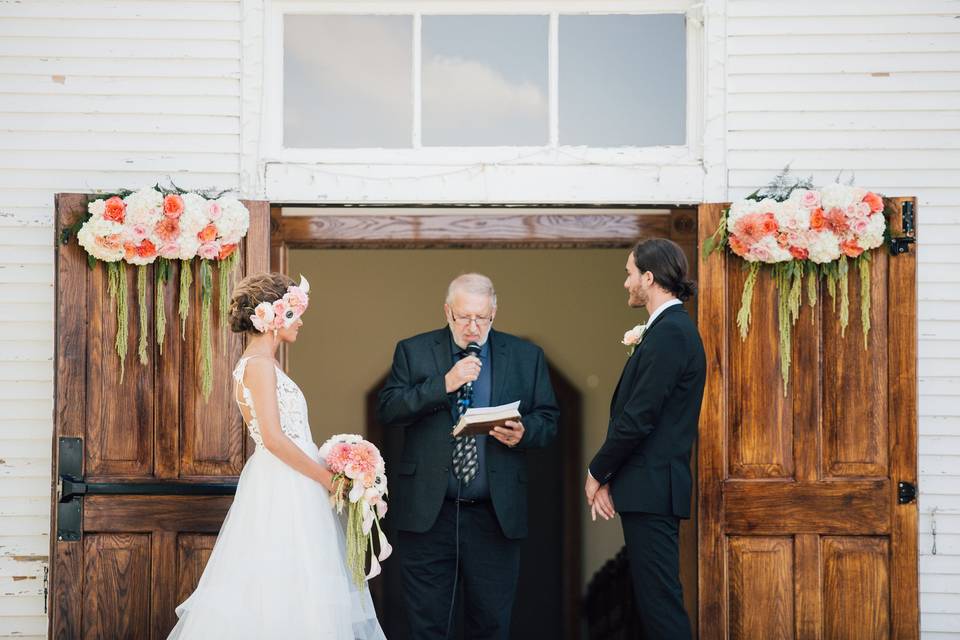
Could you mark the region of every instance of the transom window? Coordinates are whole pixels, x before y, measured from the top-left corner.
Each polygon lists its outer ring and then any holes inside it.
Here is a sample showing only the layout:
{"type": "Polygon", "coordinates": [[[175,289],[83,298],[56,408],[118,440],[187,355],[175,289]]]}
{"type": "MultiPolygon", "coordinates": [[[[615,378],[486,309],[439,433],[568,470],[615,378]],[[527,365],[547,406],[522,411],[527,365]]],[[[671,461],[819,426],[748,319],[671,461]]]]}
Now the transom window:
{"type": "Polygon", "coordinates": [[[679,146],[688,144],[687,24],[683,10],[650,14],[621,13],[471,14],[442,15],[412,11],[408,14],[282,13],[282,106],[281,147],[288,149],[416,149],[432,147],[592,147],[597,148],[679,146]]]}

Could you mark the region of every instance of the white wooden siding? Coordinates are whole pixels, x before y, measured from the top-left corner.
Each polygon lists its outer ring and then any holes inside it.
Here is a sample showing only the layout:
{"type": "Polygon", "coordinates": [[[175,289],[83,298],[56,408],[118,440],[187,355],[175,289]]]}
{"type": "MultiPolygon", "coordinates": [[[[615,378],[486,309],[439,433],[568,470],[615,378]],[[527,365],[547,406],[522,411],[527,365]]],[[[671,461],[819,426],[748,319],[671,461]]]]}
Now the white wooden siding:
{"type": "MultiPolygon", "coordinates": [[[[276,167],[265,185],[259,142],[263,62],[263,0],[188,1],[0,0],[0,636],[44,637],[46,628],[42,597],[48,538],[53,381],[53,193],[144,186],[168,175],[185,188],[237,186],[243,165],[247,196],[282,187],[283,176],[299,167],[276,167]]],[[[603,184],[610,200],[725,199],[747,194],[789,161],[798,174],[812,173],[821,184],[841,171],[855,171],[857,183],[889,193],[919,196],[919,302],[922,627],[926,640],[957,639],[960,625],[960,144],[960,2],[953,0],[706,0],[705,158],[709,169],[702,184],[684,184],[644,169],[623,169],[621,182],[603,184]],[[937,555],[932,555],[935,517],[937,555]]],[[[582,183],[595,168],[570,164],[533,173],[533,186],[509,180],[495,193],[484,187],[484,172],[460,174],[445,186],[449,200],[523,201],[532,192],[554,194],[557,183],[582,183]]],[[[404,181],[378,193],[407,202],[437,190],[436,178],[404,181]]],[[[592,193],[561,193],[561,200],[604,199],[592,193]]],[[[364,182],[346,179],[337,188],[362,190],[364,182]]],[[[418,168],[429,175],[444,168],[442,158],[437,167],[418,168]]],[[[510,167],[492,167],[491,171],[510,174],[510,167]]]]}
{"type": "Polygon", "coordinates": [[[186,188],[235,187],[239,179],[240,87],[240,1],[117,2],[32,0],[27,2],[0,1],[0,637],[45,638],[43,582],[49,544],[50,466],[53,396],[53,197],[57,191],[91,191],[144,186],[169,177],[186,188]]]}
{"type": "Polygon", "coordinates": [[[789,163],[797,175],[813,174],[818,183],[830,182],[843,170],[845,179],[855,172],[856,183],[892,195],[918,196],[919,295],[921,625],[924,639],[960,638],[960,250],[960,2],[945,0],[815,0],[799,3],[782,0],[729,0],[727,4],[727,166],[731,198],[744,195],[770,178],[771,172],[789,163]],[[933,555],[932,521],[935,508],[937,555],[933,555]]]}

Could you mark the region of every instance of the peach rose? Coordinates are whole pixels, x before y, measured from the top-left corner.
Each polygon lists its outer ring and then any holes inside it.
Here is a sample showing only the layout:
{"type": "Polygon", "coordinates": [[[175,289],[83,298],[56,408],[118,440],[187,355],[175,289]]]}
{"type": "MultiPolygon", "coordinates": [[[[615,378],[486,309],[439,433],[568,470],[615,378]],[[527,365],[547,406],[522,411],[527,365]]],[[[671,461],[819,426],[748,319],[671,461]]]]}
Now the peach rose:
{"type": "Polygon", "coordinates": [[[211,242],[216,238],[218,234],[218,230],[214,224],[207,224],[198,234],[198,238],[203,242],[211,242]]]}
{"type": "Polygon", "coordinates": [[[806,249],[801,247],[791,246],[789,249],[790,254],[796,259],[801,260],[806,260],[809,256],[809,251],[806,249]]]}
{"type": "Polygon", "coordinates": [[[735,235],[731,235],[728,239],[730,246],[734,253],[744,258],[749,252],[749,246],[739,237],[735,235]]]}
{"type": "Polygon", "coordinates": [[[778,226],[774,214],[770,213],[767,213],[763,215],[761,226],[764,235],[771,235],[777,232],[778,226]]]}
{"type": "Polygon", "coordinates": [[[872,192],[868,192],[864,197],[862,201],[870,206],[871,213],[876,213],[883,210],[883,201],[880,196],[872,192]]]}
{"type": "Polygon", "coordinates": [[[857,257],[863,253],[864,249],[858,245],[855,240],[847,240],[842,242],[841,243],[840,248],[842,253],[848,257],[853,258],[857,257]]]}
{"type": "Polygon", "coordinates": [[[118,196],[114,196],[105,201],[104,219],[120,223],[124,223],[126,205],[122,199],[118,196]]]}
{"type": "Polygon", "coordinates": [[[184,210],[184,203],[182,197],[176,194],[169,194],[164,197],[163,204],[163,213],[167,218],[176,219],[180,217],[184,210]]]}
{"type": "Polygon", "coordinates": [[[122,243],[121,234],[118,233],[96,238],[96,243],[100,246],[112,251],[114,251],[120,248],[122,243]]]}
{"type": "Polygon", "coordinates": [[[238,245],[235,243],[233,244],[226,244],[222,246],[218,255],[218,260],[223,260],[225,259],[234,253],[238,245]]]}
{"type": "Polygon", "coordinates": [[[823,209],[818,207],[811,212],[810,225],[812,230],[822,230],[826,225],[826,218],[823,209]]]}
{"type": "Polygon", "coordinates": [[[155,245],[148,239],[144,239],[136,248],[136,255],[142,258],[149,258],[155,256],[157,252],[155,245]]]}
{"type": "Polygon", "coordinates": [[[169,243],[176,239],[180,233],[180,228],[178,220],[174,218],[164,217],[155,225],[155,234],[165,243],[169,243]]]}

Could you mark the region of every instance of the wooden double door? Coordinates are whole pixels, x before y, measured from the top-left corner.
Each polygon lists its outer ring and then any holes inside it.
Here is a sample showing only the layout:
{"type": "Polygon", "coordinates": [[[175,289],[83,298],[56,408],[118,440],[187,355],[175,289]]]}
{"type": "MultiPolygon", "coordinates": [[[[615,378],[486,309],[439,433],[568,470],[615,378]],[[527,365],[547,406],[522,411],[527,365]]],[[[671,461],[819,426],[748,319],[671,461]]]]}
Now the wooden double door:
{"type": "MultiPolygon", "coordinates": [[[[137,346],[140,335],[135,267],[126,270],[129,311],[129,349],[122,378],[114,343],[117,325],[104,264],[88,269],[85,252],[74,241],[56,248],[56,380],[50,580],[50,637],[68,639],[164,639],[176,621],[175,606],[192,592],[203,569],[235,489],[237,479],[252,446],[238,412],[232,409],[230,371],[244,347],[242,339],[213,321],[213,391],[206,402],[199,390],[201,308],[196,263],[188,321],[182,329],[178,313],[179,266],[164,285],[166,332],[161,356],[154,340],[156,289],[154,266],[147,267],[147,331],[151,337],[147,365],[139,364],[137,346]]],[[[247,202],[252,224],[240,251],[237,275],[269,269],[269,209],[266,203],[247,202]]],[[[60,194],[57,198],[57,237],[87,211],[86,194],[60,194]]]]}
{"type": "MultiPolygon", "coordinates": [[[[793,331],[791,381],[784,394],[780,376],[776,290],[770,277],[761,274],[755,289],[749,336],[742,342],[735,322],[747,273],[741,260],[718,254],[701,260],[699,284],[699,326],[707,353],[708,375],[700,426],[699,455],[699,638],[704,639],[878,640],[919,638],[918,610],[917,505],[913,496],[917,480],[917,376],[916,249],[894,256],[885,247],[872,253],[870,332],[865,345],[862,330],[858,271],[850,270],[850,323],[843,335],[835,305],[822,285],[816,306],[804,305],[793,331]]],[[[914,200],[896,199],[896,212],[890,219],[892,235],[900,236],[914,225],[914,200]]],[[[699,217],[701,241],[714,232],[724,206],[703,205],[699,217]]]]}
{"type": "MultiPolygon", "coordinates": [[[[854,273],[850,289],[851,325],[842,337],[827,294],[821,289],[817,308],[804,308],[794,329],[792,381],[785,396],[780,386],[775,293],[768,277],[758,281],[751,334],[741,343],[734,323],[746,274],[736,260],[719,255],[700,260],[696,306],[709,366],[697,456],[698,624],[700,638],[874,639],[918,637],[917,510],[908,493],[917,481],[916,261],[913,250],[897,256],[874,252],[870,338],[865,348],[859,330],[859,290],[854,273]]],[[[130,309],[130,350],[122,379],[114,348],[115,322],[103,265],[88,270],[85,253],[73,242],[56,250],[56,384],[50,592],[50,636],[56,638],[163,639],[175,622],[174,607],[194,589],[232,499],[231,492],[252,446],[230,396],[229,371],[245,345],[234,335],[214,339],[214,390],[206,403],[199,392],[199,298],[196,287],[182,338],[175,302],[179,275],[175,269],[166,286],[164,355],[151,346],[147,366],[135,361],[139,330],[134,301],[130,309]]],[[[238,275],[271,269],[270,215],[266,203],[248,202],[252,225],[242,247],[238,275]]],[[[57,236],[84,214],[88,198],[81,194],[60,194],[57,199],[57,236]]],[[[691,216],[678,216],[651,230],[654,235],[692,234],[691,216]]],[[[713,232],[723,207],[704,204],[699,211],[700,239],[713,232]]],[[[147,332],[155,332],[155,279],[151,268],[147,282],[147,332]]],[[[127,291],[136,291],[134,269],[127,270],[127,291]]],[[[635,234],[620,235],[624,247],[635,234]]],[[[895,216],[893,233],[902,233],[895,216]]]]}

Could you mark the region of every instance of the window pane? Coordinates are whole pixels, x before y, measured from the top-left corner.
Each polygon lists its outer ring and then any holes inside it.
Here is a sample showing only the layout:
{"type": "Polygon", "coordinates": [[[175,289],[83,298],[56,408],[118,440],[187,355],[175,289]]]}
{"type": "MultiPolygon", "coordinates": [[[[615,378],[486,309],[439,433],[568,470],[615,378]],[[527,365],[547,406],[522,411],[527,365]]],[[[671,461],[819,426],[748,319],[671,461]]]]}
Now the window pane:
{"type": "Polygon", "coordinates": [[[683,14],[645,15],[561,16],[559,36],[559,138],[562,145],[585,145],[594,147],[680,145],[685,143],[686,98],[685,21],[683,14]]]}
{"type": "Polygon", "coordinates": [[[423,16],[422,23],[422,138],[424,145],[451,146],[545,145],[548,141],[548,117],[547,56],[549,22],[547,16],[423,16]]]}
{"type": "Polygon", "coordinates": [[[331,16],[290,14],[284,16],[284,146],[289,147],[341,148],[346,147],[412,147],[412,16],[331,16]]]}

